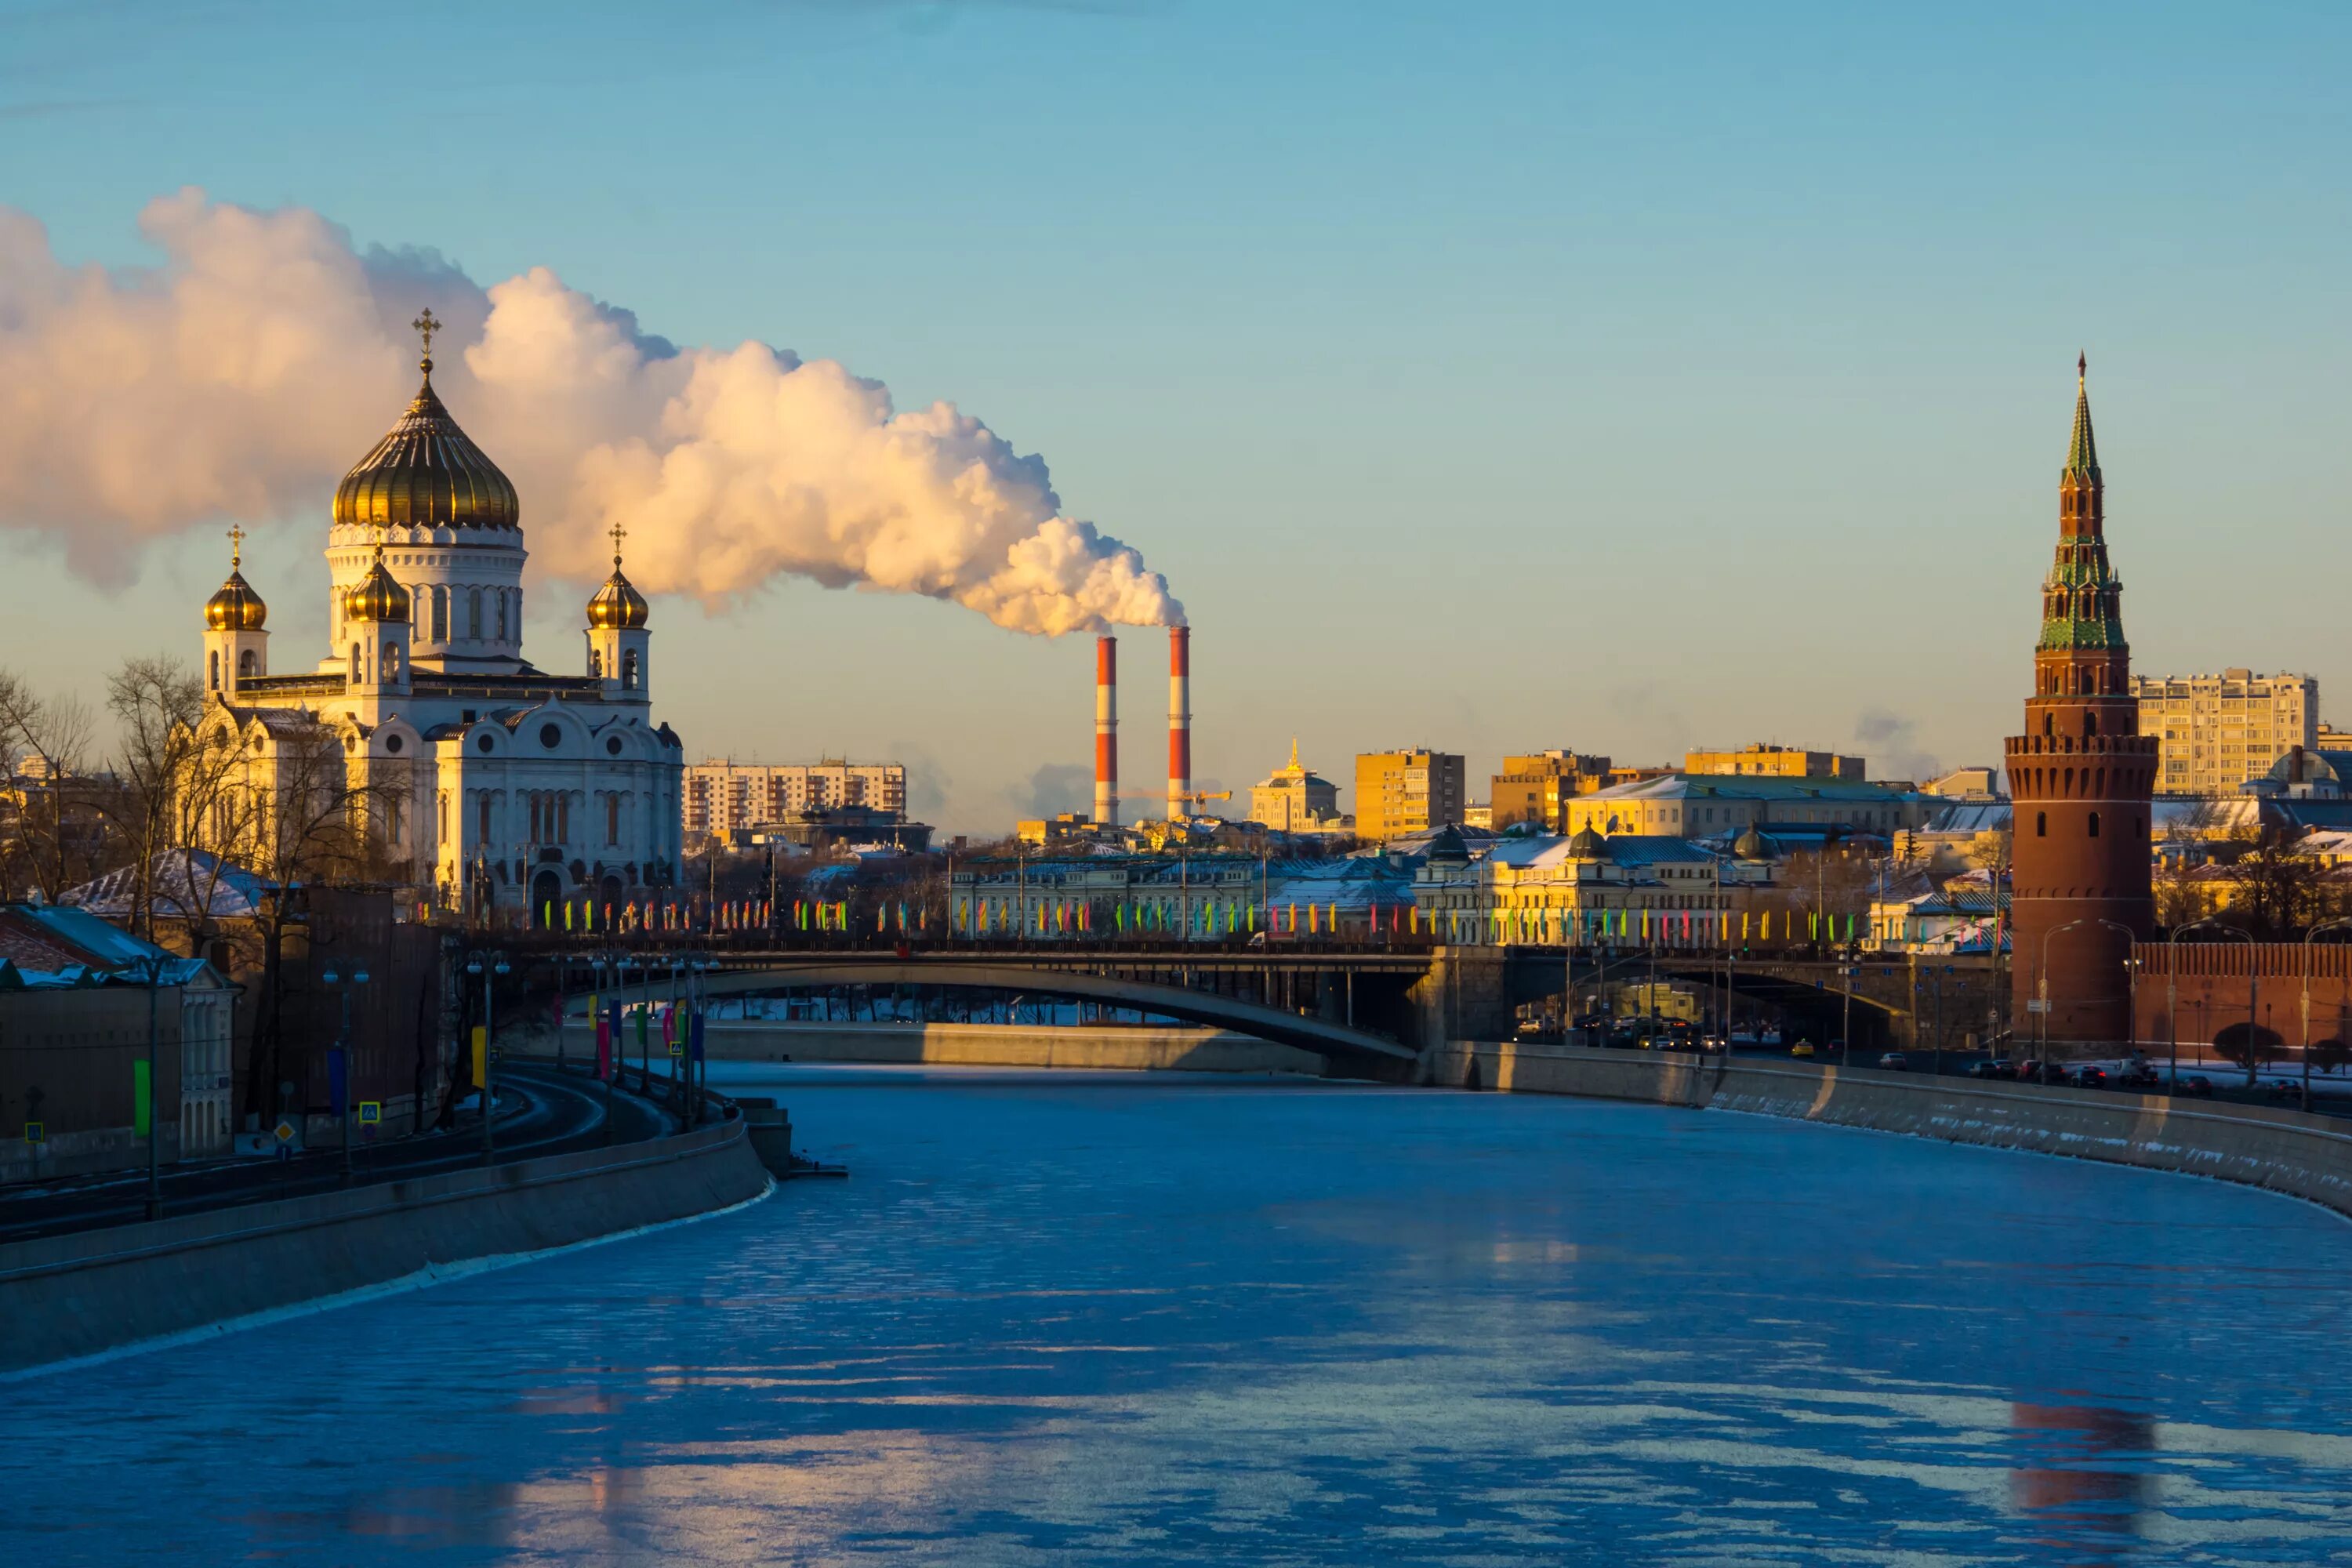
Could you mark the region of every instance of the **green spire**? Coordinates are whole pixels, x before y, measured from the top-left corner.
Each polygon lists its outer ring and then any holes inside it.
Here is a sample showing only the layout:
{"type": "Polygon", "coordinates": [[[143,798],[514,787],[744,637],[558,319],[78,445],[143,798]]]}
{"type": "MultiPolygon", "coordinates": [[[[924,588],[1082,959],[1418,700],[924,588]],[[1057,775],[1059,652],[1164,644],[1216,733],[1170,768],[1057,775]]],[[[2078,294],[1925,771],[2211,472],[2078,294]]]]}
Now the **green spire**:
{"type": "Polygon", "coordinates": [[[2078,353],[2078,395],[2066,468],[2067,472],[2095,479],[2098,477],[2098,467],[2086,388],[2086,354],[2078,353]]]}

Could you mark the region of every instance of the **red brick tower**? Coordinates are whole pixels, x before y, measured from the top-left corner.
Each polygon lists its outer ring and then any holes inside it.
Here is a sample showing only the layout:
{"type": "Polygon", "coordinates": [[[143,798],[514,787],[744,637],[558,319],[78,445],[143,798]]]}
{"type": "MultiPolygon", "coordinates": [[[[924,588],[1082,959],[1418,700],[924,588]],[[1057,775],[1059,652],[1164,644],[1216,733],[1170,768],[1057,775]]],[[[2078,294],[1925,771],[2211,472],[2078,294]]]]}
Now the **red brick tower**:
{"type": "Polygon", "coordinates": [[[2013,1015],[2021,1038],[2031,1031],[2030,999],[2047,994],[2047,1038],[2070,1047],[2122,1042],[2129,1029],[2128,942],[2149,934],[2153,926],[2149,819],[2158,742],[2138,733],[2137,700],[2129,694],[2128,650],[2120,618],[2121,584],[2109,564],[2104,532],[2104,493],[2084,379],[2087,365],[2078,359],[2078,396],[2068,459],[2061,479],[2061,528],[2053,565],[2043,584],[2043,617],[2034,658],[2034,694],[2026,701],[2026,732],[2005,742],[2006,770],[2014,805],[2012,900],[2013,1015]]]}

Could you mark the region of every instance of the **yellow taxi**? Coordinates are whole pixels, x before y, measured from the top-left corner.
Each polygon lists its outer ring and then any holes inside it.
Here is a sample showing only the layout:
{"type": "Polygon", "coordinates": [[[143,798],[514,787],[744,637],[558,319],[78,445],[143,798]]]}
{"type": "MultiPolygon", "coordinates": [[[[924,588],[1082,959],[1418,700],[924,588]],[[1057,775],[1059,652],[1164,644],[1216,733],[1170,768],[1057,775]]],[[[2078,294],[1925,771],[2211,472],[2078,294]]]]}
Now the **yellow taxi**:
{"type": "Polygon", "coordinates": [[[1811,1058],[1816,1055],[1814,1045],[1807,1041],[1801,1041],[1790,1047],[1790,1054],[1793,1058],[1811,1058]]]}

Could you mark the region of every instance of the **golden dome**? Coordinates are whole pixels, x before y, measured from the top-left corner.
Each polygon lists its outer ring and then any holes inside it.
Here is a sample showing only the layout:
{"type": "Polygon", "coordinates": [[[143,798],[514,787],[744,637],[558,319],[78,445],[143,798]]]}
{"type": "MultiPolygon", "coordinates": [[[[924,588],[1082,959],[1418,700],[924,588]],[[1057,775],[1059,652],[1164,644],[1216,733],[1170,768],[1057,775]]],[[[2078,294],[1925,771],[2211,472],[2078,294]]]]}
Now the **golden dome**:
{"type": "Polygon", "coordinates": [[[383,563],[382,542],[378,543],[373,566],[365,578],[346,592],[343,598],[344,617],[349,621],[402,623],[412,620],[412,595],[390,574],[383,563]]]}
{"type": "Polygon", "coordinates": [[[232,570],[223,586],[206,602],[205,612],[207,628],[215,631],[257,631],[265,628],[267,607],[262,598],[241,575],[241,542],[245,532],[239,525],[228,531],[232,542],[232,570]]]}
{"type": "Polygon", "coordinates": [[[615,547],[613,573],[586,605],[588,629],[644,629],[648,624],[649,604],[623,574],[619,546],[625,531],[616,522],[611,532],[615,547]]]}
{"type": "Polygon", "coordinates": [[[436,326],[428,312],[416,323],[426,334],[427,353],[421,363],[425,381],[403,417],[340,482],[333,505],[333,522],[362,526],[518,528],[520,501],[512,483],[455,422],[430,384],[429,331],[436,326]]]}
{"type": "Polygon", "coordinates": [[[643,629],[647,626],[649,608],[647,601],[628,581],[619,569],[617,562],[614,573],[589,602],[586,610],[589,629],[643,629]]]}

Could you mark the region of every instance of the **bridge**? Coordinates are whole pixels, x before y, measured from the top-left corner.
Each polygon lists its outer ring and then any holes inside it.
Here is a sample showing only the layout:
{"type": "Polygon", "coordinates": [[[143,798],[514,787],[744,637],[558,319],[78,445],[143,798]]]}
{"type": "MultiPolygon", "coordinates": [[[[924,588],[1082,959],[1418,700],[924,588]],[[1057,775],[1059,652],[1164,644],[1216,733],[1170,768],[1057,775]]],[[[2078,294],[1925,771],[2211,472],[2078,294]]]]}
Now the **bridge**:
{"type": "MultiPolygon", "coordinates": [[[[715,969],[703,981],[706,994],[734,995],[856,985],[1024,993],[1099,1003],[1247,1035],[1381,1071],[1434,1044],[1509,1037],[1519,1007],[1599,984],[1652,979],[1734,997],[1822,1040],[1850,1036],[1856,1047],[1951,1046],[1983,1028],[1997,989],[1991,964],[1982,957],[1869,955],[1849,960],[1797,952],[1739,955],[1677,948],[1334,943],[1253,947],[1244,942],[862,942],[853,940],[791,946],[740,938],[688,948],[677,940],[606,947],[657,973],[694,952],[715,969]]],[[[571,971],[565,990],[585,990],[590,951],[571,941],[532,953],[571,971]]]]}

